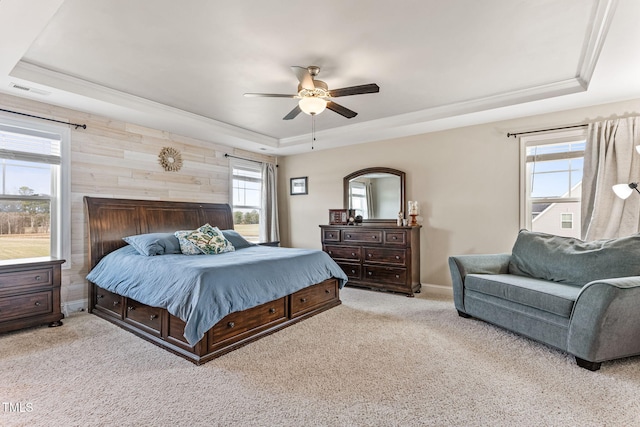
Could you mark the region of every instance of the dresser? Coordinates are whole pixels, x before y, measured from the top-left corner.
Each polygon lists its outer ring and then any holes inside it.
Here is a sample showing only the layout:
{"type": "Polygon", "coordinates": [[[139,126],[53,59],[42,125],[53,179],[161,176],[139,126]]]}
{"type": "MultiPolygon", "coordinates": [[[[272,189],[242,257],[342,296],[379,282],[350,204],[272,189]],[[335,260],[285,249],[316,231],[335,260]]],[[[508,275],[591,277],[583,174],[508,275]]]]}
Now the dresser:
{"type": "Polygon", "coordinates": [[[410,296],[420,291],[420,226],[415,227],[388,225],[320,225],[323,251],[329,254],[344,271],[349,279],[347,285],[404,293],[410,296]]]}
{"type": "Polygon", "coordinates": [[[52,326],[62,325],[61,319],[65,316],[61,313],[60,287],[61,283],[61,265],[65,261],[49,257],[0,261],[0,333],[48,323],[52,326]]]}

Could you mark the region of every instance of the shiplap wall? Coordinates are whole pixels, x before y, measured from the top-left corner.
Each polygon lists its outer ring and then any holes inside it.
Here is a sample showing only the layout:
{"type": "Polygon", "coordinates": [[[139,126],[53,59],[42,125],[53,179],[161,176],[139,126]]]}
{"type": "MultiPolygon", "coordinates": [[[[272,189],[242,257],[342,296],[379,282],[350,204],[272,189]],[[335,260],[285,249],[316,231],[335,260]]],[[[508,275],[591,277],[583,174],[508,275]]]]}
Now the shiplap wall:
{"type": "Polygon", "coordinates": [[[225,153],[261,161],[275,161],[274,157],[238,150],[222,144],[198,140],[178,135],[51,105],[26,99],[0,94],[0,108],[86,125],[87,129],[71,129],[71,257],[70,268],[62,270],[62,302],[77,308],[80,301],[87,299],[87,284],[85,278],[88,269],[86,224],[83,203],[84,196],[205,202],[214,203],[229,203],[229,160],[224,157],[225,153]],[[184,165],[179,172],[167,172],[159,165],[158,156],[161,149],[168,146],[180,150],[184,165]]]}

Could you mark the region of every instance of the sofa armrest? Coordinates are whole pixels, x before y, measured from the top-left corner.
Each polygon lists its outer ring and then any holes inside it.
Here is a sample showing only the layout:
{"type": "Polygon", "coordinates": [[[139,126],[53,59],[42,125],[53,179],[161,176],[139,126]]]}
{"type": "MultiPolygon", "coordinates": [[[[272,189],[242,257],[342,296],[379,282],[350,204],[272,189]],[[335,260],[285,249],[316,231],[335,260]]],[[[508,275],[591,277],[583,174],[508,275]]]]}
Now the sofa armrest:
{"type": "Polygon", "coordinates": [[[576,299],[570,321],[567,342],[567,351],[580,358],[592,362],[600,362],[640,354],[640,276],[598,280],[589,283],[584,286],[576,299]]]}
{"type": "Polygon", "coordinates": [[[465,312],[464,305],[464,281],[467,274],[507,274],[511,254],[479,254],[477,255],[461,255],[449,257],[449,264],[452,280],[455,308],[459,311],[465,312]]]}

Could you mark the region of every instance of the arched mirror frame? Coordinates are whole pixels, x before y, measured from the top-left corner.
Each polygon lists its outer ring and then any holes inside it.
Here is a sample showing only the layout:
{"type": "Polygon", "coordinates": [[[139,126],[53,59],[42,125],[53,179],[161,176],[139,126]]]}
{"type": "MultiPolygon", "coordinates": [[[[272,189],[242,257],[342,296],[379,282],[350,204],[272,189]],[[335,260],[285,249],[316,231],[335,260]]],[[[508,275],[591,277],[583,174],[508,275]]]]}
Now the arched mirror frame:
{"type": "MultiPolygon", "coordinates": [[[[397,212],[404,212],[406,203],[405,196],[405,173],[396,169],[384,167],[370,167],[372,168],[367,168],[356,171],[344,177],[343,182],[343,194],[344,208],[349,210],[349,184],[351,180],[360,176],[373,173],[386,173],[400,177],[400,203],[397,209],[397,212]]],[[[397,218],[383,219],[364,219],[363,223],[373,224],[376,223],[384,224],[389,223],[397,223],[397,218]]]]}

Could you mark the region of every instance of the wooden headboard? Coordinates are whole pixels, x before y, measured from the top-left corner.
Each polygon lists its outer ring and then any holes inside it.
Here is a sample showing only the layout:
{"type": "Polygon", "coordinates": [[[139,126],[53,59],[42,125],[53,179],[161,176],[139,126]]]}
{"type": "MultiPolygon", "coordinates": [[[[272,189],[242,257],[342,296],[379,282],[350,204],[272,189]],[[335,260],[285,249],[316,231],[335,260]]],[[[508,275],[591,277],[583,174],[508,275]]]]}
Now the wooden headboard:
{"type": "Polygon", "coordinates": [[[88,227],[90,270],[107,254],[125,245],[122,238],[131,235],[160,232],[174,232],[178,230],[191,230],[208,223],[221,229],[233,229],[233,218],[229,204],[179,202],[88,197],[84,196],[88,227]]]}

